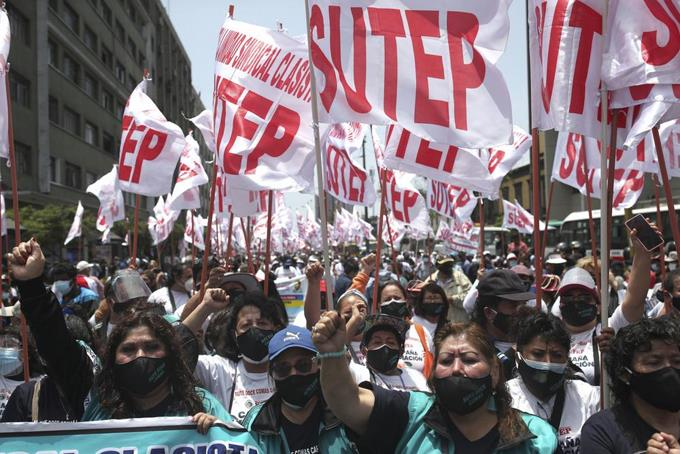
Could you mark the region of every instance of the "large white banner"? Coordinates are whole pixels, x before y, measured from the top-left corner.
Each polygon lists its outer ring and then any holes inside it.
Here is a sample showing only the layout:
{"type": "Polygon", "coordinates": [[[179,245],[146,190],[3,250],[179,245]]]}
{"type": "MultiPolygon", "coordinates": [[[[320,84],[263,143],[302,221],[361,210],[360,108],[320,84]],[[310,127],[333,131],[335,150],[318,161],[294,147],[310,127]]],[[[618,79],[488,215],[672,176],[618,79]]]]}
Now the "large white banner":
{"type": "Polygon", "coordinates": [[[282,32],[240,22],[227,18],[220,32],[216,56],[214,92],[214,132],[217,161],[221,170],[230,177],[229,184],[235,188],[255,190],[302,191],[313,184],[314,164],[309,57],[306,44],[293,38],[282,32]]]}
{"type": "Polygon", "coordinates": [[[508,0],[447,1],[423,0],[416,2],[401,0],[314,0],[310,2],[311,54],[317,82],[320,121],[330,123],[353,121],[370,124],[398,123],[419,136],[435,142],[473,148],[481,148],[510,143],[512,123],[510,97],[504,79],[495,64],[505,49],[509,29],[508,0]]]}
{"type": "MultiPolygon", "coordinates": [[[[577,189],[584,195],[590,193],[593,198],[601,198],[600,185],[601,172],[600,165],[600,144],[598,140],[571,133],[559,133],[552,172],[552,178],[577,189]]],[[[620,209],[632,207],[637,201],[644,186],[644,169],[648,164],[645,157],[649,155],[645,150],[647,143],[642,141],[636,149],[624,152],[621,148],[616,150],[616,156],[613,200],[612,205],[614,209],[620,209]]]]}
{"type": "Polygon", "coordinates": [[[0,8],[0,158],[9,159],[9,108],[6,86],[9,68],[7,63],[10,50],[11,36],[10,24],[7,12],[4,8],[0,8]]]}
{"type": "Polygon", "coordinates": [[[181,155],[178,175],[172,193],[168,198],[166,202],[170,208],[175,210],[200,208],[200,197],[198,187],[207,183],[209,179],[203,167],[199,153],[199,146],[191,133],[185,137],[186,145],[181,155]]]}
{"type": "Polygon", "coordinates": [[[428,208],[444,216],[461,221],[466,221],[471,219],[472,213],[477,205],[477,200],[473,193],[467,189],[459,186],[456,186],[430,179],[427,186],[428,190],[427,194],[428,208]]]}
{"type": "Polygon", "coordinates": [[[607,42],[602,67],[602,77],[608,88],[612,90],[649,83],[658,84],[669,84],[680,83],[680,6],[676,0],[647,0],[641,1],[619,0],[610,0],[607,42]]]}
{"type": "Polygon", "coordinates": [[[97,216],[96,225],[97,230],[102,232],[111,227],[117,221],[125,219],[125,208],[123,194],[119,187],[117,166],[114,164],[112,170],[98,180],[87,187],[86,192],[92,193],[99,199],[100,205],[97,216]]]}
{"type": "Polygon", "coordinates": [[[169,193],[172,187],[172,178],[180,155],[185,146],[185,140],[184,135],[180,127],[167,120],[146,93],[147,78],[134,89],[129,98],[124,113],[122,123],[122,133],[118,172],[121,189],[127,192],[149,196],[160,196],[169,193]]]}
{"type": "Polygon", "coordinates": [[[79,200],[77,207],[72,224],[63,245],[67,244],[75,238],[81,236],[82,217],[84,213],[84,209],[81,202],[79,200]]]}
{"type": "MultiPolygon", "coordinates": [[[[534,220],[533,215],[522,207],[516,200],[514,204],[507,201],[503,200],[503,210],[504,212],[502,226],[504,228],[518,230],[520,233],[533,234],[534,220]]],[[[539,230],[545,230],[545,224],[541,221],[539,221],[539,230]]]]}
{"type": "Polygon", "coordinates": [[[373,183],[369,177],[368,172],[351,158],[351,154],[361,148],[367,128],[359,123],[353,122],[332,125],[326,132],[323,142],[322,151],[325,164],[326,176],[324,180],[326,191],[338,200],[344,203],[355,205],[372,206],[376,200],[376,194],[373,183]]]}

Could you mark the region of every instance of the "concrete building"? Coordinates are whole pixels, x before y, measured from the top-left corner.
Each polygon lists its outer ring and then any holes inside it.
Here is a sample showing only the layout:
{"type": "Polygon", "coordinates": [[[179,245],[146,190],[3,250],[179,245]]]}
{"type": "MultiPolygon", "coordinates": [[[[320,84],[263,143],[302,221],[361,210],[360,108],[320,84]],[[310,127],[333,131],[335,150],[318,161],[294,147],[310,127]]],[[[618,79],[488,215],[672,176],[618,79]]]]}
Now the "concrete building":
{"type": "MultiPolygon", "coordinates": [[[[141,80],[145,69],[149,70],[154,80],[148,93],[166,117],[188,131],[189,125],[181,113],[191,116],[201,111],[203,106],[191,83],[191,62],[178,37],[160,0],[21,0],[7,3],[12,30],[10,83],[13,106],[14,131],[20,204],[63,204],[73,208],[80,199],[86,208],[98,208],[98,199],[84,192],[87,186],[109,171],[118,158],[121,135],[121,119],[128,95],[141,80]]],[[[3,165],[1,171],[3,190],[9,190],[9,174],[3,165]]],[[[144,198],[142,205],[145,209],[153,208],[154,200],[144,198]]],[[[131,206],[134,202],[134,195],[125,194],[126,203],[131,206]]]]}

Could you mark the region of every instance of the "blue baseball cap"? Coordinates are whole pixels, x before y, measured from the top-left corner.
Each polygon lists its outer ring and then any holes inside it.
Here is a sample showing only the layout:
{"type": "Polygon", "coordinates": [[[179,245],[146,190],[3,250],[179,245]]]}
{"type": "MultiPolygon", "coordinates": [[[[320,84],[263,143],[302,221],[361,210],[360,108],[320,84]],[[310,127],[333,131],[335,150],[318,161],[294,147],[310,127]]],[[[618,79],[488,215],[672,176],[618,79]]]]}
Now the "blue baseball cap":
{"type": "Polygon", "coordinates": [[[307,329],[292,325],[289,326],[277,332],[270,340],[268,348],[270,361],[274,359],[279,355],[288,349],[293,348],[301,348],[318,354],[318,352],[312,341],[311,332],[307,329]]]}

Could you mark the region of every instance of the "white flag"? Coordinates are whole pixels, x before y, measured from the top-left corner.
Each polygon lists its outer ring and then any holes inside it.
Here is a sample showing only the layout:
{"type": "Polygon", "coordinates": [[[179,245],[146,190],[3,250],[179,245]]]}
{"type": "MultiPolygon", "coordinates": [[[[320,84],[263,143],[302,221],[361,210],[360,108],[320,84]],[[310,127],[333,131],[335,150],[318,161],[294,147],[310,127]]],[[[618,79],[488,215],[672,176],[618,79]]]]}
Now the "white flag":
{"type": "Polygon", "coordinates": [[[92,193],[99,199],[100,205],[97,216],[96,225],[97,230],[103,232],[108,228],[112,227],[115,222],[121,220],[125,219],[125,206],[122,192],[119,186],[117,165],[114,165],[111,171],[87,187],[86,192],[92,193]]]}
{"type": "Polygon", "coordinates": [[[1,230],[0,232],[0,236],[5,236],[7,233],[7,220],[5,215],[6,213],[6,209],[4,195],[3,196],[0,192],[0,221],[2,224],[1,230]]]}
{"type": "MultiPolygon", "coordinates": [[[[503,200],[503,209],[504,211],[502,227],[505,228],[518,230],[520,233],[533,234],[533,230],[534,220],[533,215],[523,208],[516,200],[514,205],[507,201],[503,200]]],[[[539,229],[544,231],[545,225],[543,222],[539,221],[539,229]]]]}
{"type": "Polygon", "coordinates": [[[206,222],[200,215],[196,216],[189,210],[186,210],[185,230],[184,235],[184,241],[192,244],[201,250],[205,250],[205,244],[203,232],[206,222]]]}
{"type": "Polygon", "coordinates": [[[153,245],[156,245],[167,239],[172,232],[175,222],[179,216],[180,212],[179,210],[173,210],[167,206],[163,197],[159,197],[158,201],[154,207],[154,217],[149,217],[148,224],[149,230],[153,240],[153,245]]]}
{"type": "Polygon", "coordinates": [[[7,97],[6,82],[6,77],[8,77],[8,58],[10,50],[11,34],[9,21],[7,12],[4,8],[0,8],[0,158],[9,159],[9,106],[7,97]]]}
{"type": "Polygon", "coordinates": [[[79,201],[72,224],[69,230],[67,237],[64,242],[64,246],[67,244],[75,238],[81,236],[81,228],[82,218],[84,211],[84,209],[81,202],[79,201]]]}
{"type": "Polygon", "coordinates": [[[109,227],[107,227],[102,234],[101,241],[102,244],[110,244],[111,238],[111,228],[109,227]]]}
{"type": "Polygon", "coordinates": [[[199,153],[199,146],[191,133],[185,137],[186,145],[181,155],[178,176],[172,193],[168,198],[166,202],[169,208],[175,210],[200,208],[200,197],[198,187],[207,183],[209,179],[203,167],[199,153]]]}

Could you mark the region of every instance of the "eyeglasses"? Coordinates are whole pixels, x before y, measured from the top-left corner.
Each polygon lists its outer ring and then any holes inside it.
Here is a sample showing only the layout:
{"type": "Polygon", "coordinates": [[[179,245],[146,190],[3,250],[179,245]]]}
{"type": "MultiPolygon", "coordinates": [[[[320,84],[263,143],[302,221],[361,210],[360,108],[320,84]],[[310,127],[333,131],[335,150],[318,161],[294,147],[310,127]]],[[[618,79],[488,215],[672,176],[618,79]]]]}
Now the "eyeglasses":
{"type": "Polygon", "coordinates": [[[316,357],[309,357],[298,360],[293,364],[286,362],[274,362],[271,367],[273,377],[279,380],[284,379],[291,375],[292,371],[294,370],[299,373],[305,375],[310,372],[317,361],[316,357]]]}

